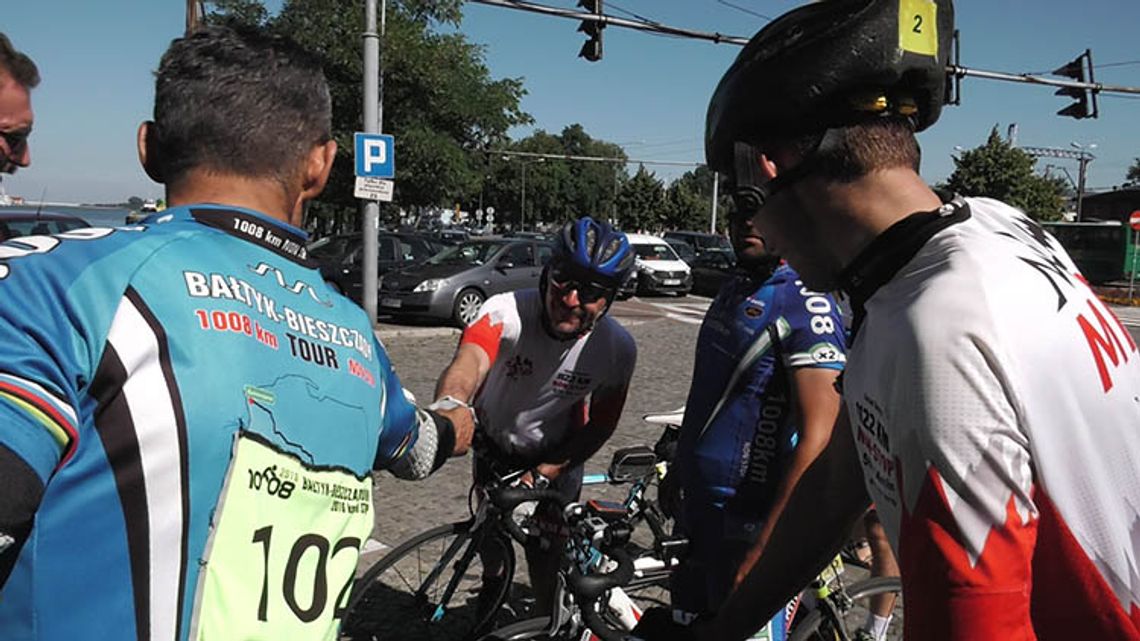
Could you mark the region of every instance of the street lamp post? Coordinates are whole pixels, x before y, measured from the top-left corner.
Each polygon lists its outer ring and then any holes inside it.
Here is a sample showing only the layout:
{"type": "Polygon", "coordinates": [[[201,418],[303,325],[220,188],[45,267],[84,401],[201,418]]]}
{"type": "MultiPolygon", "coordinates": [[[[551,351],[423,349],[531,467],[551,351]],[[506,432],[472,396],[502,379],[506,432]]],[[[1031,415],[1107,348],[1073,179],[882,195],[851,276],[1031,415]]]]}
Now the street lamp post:
{"type": "Polygon", "coordinates": [[[521,191],[520,214],[520,231],[525,231],[525,227],[526,177],[526,165],[542,163],[546,161],[546,158],[539,158],[532,161],[521,160],[521,191]]]}
{"type": "Polygon", "coordinates": [[[1077,190],[1076,211],[1076,222],[1082,221],[1082,213],[1083,195],[1085,190],[1087,165],[1094,158],[1090,152],[1098,146],[1095,143],[1087,145],[1082,145],[1076,142],[1071,142],[1070,145],[1081,152],[1078,159],[1079,165],[1079,170],[1077,190]]]}

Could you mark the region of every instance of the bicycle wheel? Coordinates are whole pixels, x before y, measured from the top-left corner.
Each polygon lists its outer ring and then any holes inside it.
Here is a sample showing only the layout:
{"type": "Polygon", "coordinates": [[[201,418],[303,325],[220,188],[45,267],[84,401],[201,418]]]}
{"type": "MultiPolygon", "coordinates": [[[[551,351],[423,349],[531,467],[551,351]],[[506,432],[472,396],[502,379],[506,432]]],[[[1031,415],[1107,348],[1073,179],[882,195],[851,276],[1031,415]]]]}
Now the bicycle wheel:
{"type": "Polygon", "coordinates": [[[789,637],[789,641],[838,641],[855,638],[855,632],[867,621],[872,598],[879,595],[895,595],[891,621],[884,637],[885,641],[898,641],[902,640],[904,611],[900,579],[893,577],[875,577],[849,586],[833,593],[825,604],[821,603],[805,615],[801,621],[794,626],[789,637]]]}
{"type": "Polygon", "coordinates": [[[458,641],[490,623],[505,599],[515,570],[514,550],[509,541],[498,531],[484,530],[485,545],[494,545],[505,560],[505,579],[484,593],[481,558],[476,552],[480,533],[469,536],[470,522],[461,522],[437,527],[417,535],[394,549],[369,569],[356,581],[341,628],[342,638],[360,641],[458,641]],[[457,583],[445,603],[440,603],[453,577],[457,583]]]}

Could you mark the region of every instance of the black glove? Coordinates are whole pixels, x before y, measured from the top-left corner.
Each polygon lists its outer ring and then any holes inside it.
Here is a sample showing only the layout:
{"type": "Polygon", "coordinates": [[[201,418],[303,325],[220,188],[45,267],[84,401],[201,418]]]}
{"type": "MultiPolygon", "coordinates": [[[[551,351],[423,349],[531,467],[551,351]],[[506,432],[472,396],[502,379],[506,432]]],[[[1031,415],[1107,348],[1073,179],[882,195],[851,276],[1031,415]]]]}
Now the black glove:
{"type": "Polygon", "coordinates": [[[673,620],[672,609],[665,607],[653,607],[644,612],[636,627],[632,630],[627,638],[631,641],[637,639],[643,641],[696,641],[691,629],[687,626],[677,623],[673,620]]]}

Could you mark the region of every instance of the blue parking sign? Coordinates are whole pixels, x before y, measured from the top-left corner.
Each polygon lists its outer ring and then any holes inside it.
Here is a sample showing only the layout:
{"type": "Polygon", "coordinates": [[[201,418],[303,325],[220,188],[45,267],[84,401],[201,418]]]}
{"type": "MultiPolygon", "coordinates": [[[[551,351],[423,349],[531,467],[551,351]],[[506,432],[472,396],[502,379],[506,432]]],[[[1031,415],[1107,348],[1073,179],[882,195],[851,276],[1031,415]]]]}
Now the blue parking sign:
{"type": "Polygon", "coordinates": [[[354,138],[355,146],[355,175],[359,177],[393,178],[395,170],[394,155],[394,136],[382,134],[371,134],[356,132],[354,138]]]}

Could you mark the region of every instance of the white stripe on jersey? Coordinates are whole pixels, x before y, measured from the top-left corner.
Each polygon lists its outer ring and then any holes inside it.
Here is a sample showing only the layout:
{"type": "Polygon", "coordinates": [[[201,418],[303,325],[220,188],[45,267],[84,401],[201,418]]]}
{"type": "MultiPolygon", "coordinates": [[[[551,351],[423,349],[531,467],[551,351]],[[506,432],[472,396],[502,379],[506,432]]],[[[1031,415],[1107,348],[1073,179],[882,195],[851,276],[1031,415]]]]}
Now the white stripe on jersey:
{"type": "Polygon", "coordinates": [[[178,639],[179,583],[183,564],[182,549],[183,518],[181,501],[176,498],[182,496],[180,449],[170,445],[179,442],[176,415],[170,403],[171,395],[161,368],[158,338],[139,311],[128,298],[123,297],[108,334],[108,340],[119,356],[128,376],[123,391],[136,433],[144,478],[148,516],[150,587],[150,636],[155,639],[178,639]]]}

